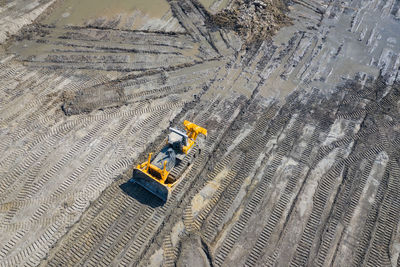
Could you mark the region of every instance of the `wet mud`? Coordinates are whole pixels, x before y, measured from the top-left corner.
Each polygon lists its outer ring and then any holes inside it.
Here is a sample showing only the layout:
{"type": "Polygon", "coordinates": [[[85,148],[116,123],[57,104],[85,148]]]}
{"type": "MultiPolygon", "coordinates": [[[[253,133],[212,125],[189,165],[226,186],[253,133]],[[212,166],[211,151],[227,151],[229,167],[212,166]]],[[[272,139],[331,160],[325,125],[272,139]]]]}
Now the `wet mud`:
{"type": "Polygon", "coordinates": [[[0,266],[59,266],[74,265],[109,266],[375,266],[397,266],[400,262],[399,222],[400,140],[400,47],[399,6],[396,1],[251,1],[231,0],[200,1],[192,0],[146,2],[142,1],[117,1],[111,9],[102,0],[94,7],[93,1],[31,1],[17,0],[0,7],[0,59],[0,266]],[[181,127],[184,119],[208,129],[208,137],[199,141],[195,159],[181,173],[180,180],[165,203],[161,203],[144,189],[128,182],[135,166],[164,145],[169,127],[181,127]]]}

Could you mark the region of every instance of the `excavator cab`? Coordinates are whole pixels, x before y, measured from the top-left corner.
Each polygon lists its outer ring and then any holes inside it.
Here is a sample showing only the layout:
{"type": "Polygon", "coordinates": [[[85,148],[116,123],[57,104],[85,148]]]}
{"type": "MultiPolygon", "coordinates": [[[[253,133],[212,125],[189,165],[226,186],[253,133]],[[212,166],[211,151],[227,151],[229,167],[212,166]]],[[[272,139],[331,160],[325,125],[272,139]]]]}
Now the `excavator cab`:
{"type": "Polygon", "coordinates": [[[165,201],[168,199],[169,192],[174,185],[178,182],[179,177],[172,177],[170,174],[173,169],[185,158],[192,148],[195,143],[198,136],[200,134],[207,136],[207,130],[195,124],[185,120],[184,125],[186,133],[170,127],[170,132],[167,143],[153,159],[152,157],[153,153],[150,153],[147,161],[139,165],[134,169],[132,179],[129,181],[137,183],[160,198],[165,201]]]}

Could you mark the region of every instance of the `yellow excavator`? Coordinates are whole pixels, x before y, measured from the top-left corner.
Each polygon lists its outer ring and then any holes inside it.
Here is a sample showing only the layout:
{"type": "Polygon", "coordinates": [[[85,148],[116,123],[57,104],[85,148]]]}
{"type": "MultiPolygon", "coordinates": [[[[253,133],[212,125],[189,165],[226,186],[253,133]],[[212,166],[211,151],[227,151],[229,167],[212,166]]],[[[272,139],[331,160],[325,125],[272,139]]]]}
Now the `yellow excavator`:
{"type": "Polygon", "coordinates": [[[167,143],[153,159],[152,157],[153,153],[150,153],[147,161],[139,165],[134,169],[132,178],[130,181],[140,185],[164,201],[167,201],[168,197],[170,191],[179,180],[179,176],[172,175],[173,170],[183,164],[186,165],[191,161],[187,159],[188,155],[193,147],[199,134],[207,135],[207,130],[195,124],[185,120],[183,123],[186,133],[170,127],[167,143]]]}

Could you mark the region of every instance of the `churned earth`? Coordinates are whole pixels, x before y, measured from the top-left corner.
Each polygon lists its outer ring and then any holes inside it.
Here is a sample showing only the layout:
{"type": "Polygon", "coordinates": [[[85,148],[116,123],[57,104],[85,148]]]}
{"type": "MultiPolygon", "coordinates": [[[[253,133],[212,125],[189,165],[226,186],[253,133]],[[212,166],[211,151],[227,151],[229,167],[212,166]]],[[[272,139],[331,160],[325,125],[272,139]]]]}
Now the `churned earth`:
{"type": "Polygon", "coordinates": [[[107,266],[111,265],[144,266],[399,266],[400,259],[400,2],[395,0],[316,1],[240,0],[185,0],[129,1],[59,0],[48,1],[0,0],[0,266],[107,266]],[[198,155],[183,173],[167,202],[163,203],[138,185],[129,183],[133,168],[162,146],[170,127],[182,127],[183,120],[189,120],[207,129],[208,134],[191,153],[198,155]]]}

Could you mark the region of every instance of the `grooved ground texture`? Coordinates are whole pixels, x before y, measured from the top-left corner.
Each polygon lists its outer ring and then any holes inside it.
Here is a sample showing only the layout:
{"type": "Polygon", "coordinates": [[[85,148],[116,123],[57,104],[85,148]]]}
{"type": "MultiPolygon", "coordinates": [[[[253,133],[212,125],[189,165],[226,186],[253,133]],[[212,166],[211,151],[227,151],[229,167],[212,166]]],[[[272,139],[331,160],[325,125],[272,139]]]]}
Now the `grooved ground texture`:
{"type": "MultiPolygon", "coordinates": [[[[400,2],[396,0],[327,0],[261,1],[247,1],[245,9],[235,14],[259,14],[258,19],[267,18],[266,6],[276,4],[275,9],[283,8],[284,23],[265,30],[252,28],[264,39],[239,36],[231,23],[226,27],[223,14],[233,14],[240,0],[182,0],[132,1],[118,0],[110,7],[107,1],[0,0],[0,266],[360,266],[399,266],[400,260],[400,2]],[[207,139],[201,136],[188,161],[173,172],[180,179],[165,204],[136,184],[129,183],[133,168],[164,144],[169,127],[181,127],[184,119],[208,129],[207,139]],[[217,13],[220,24],[212,23],[217,13]]],[[[241,17],[241,25],[250,22],[241,17]]]]}

